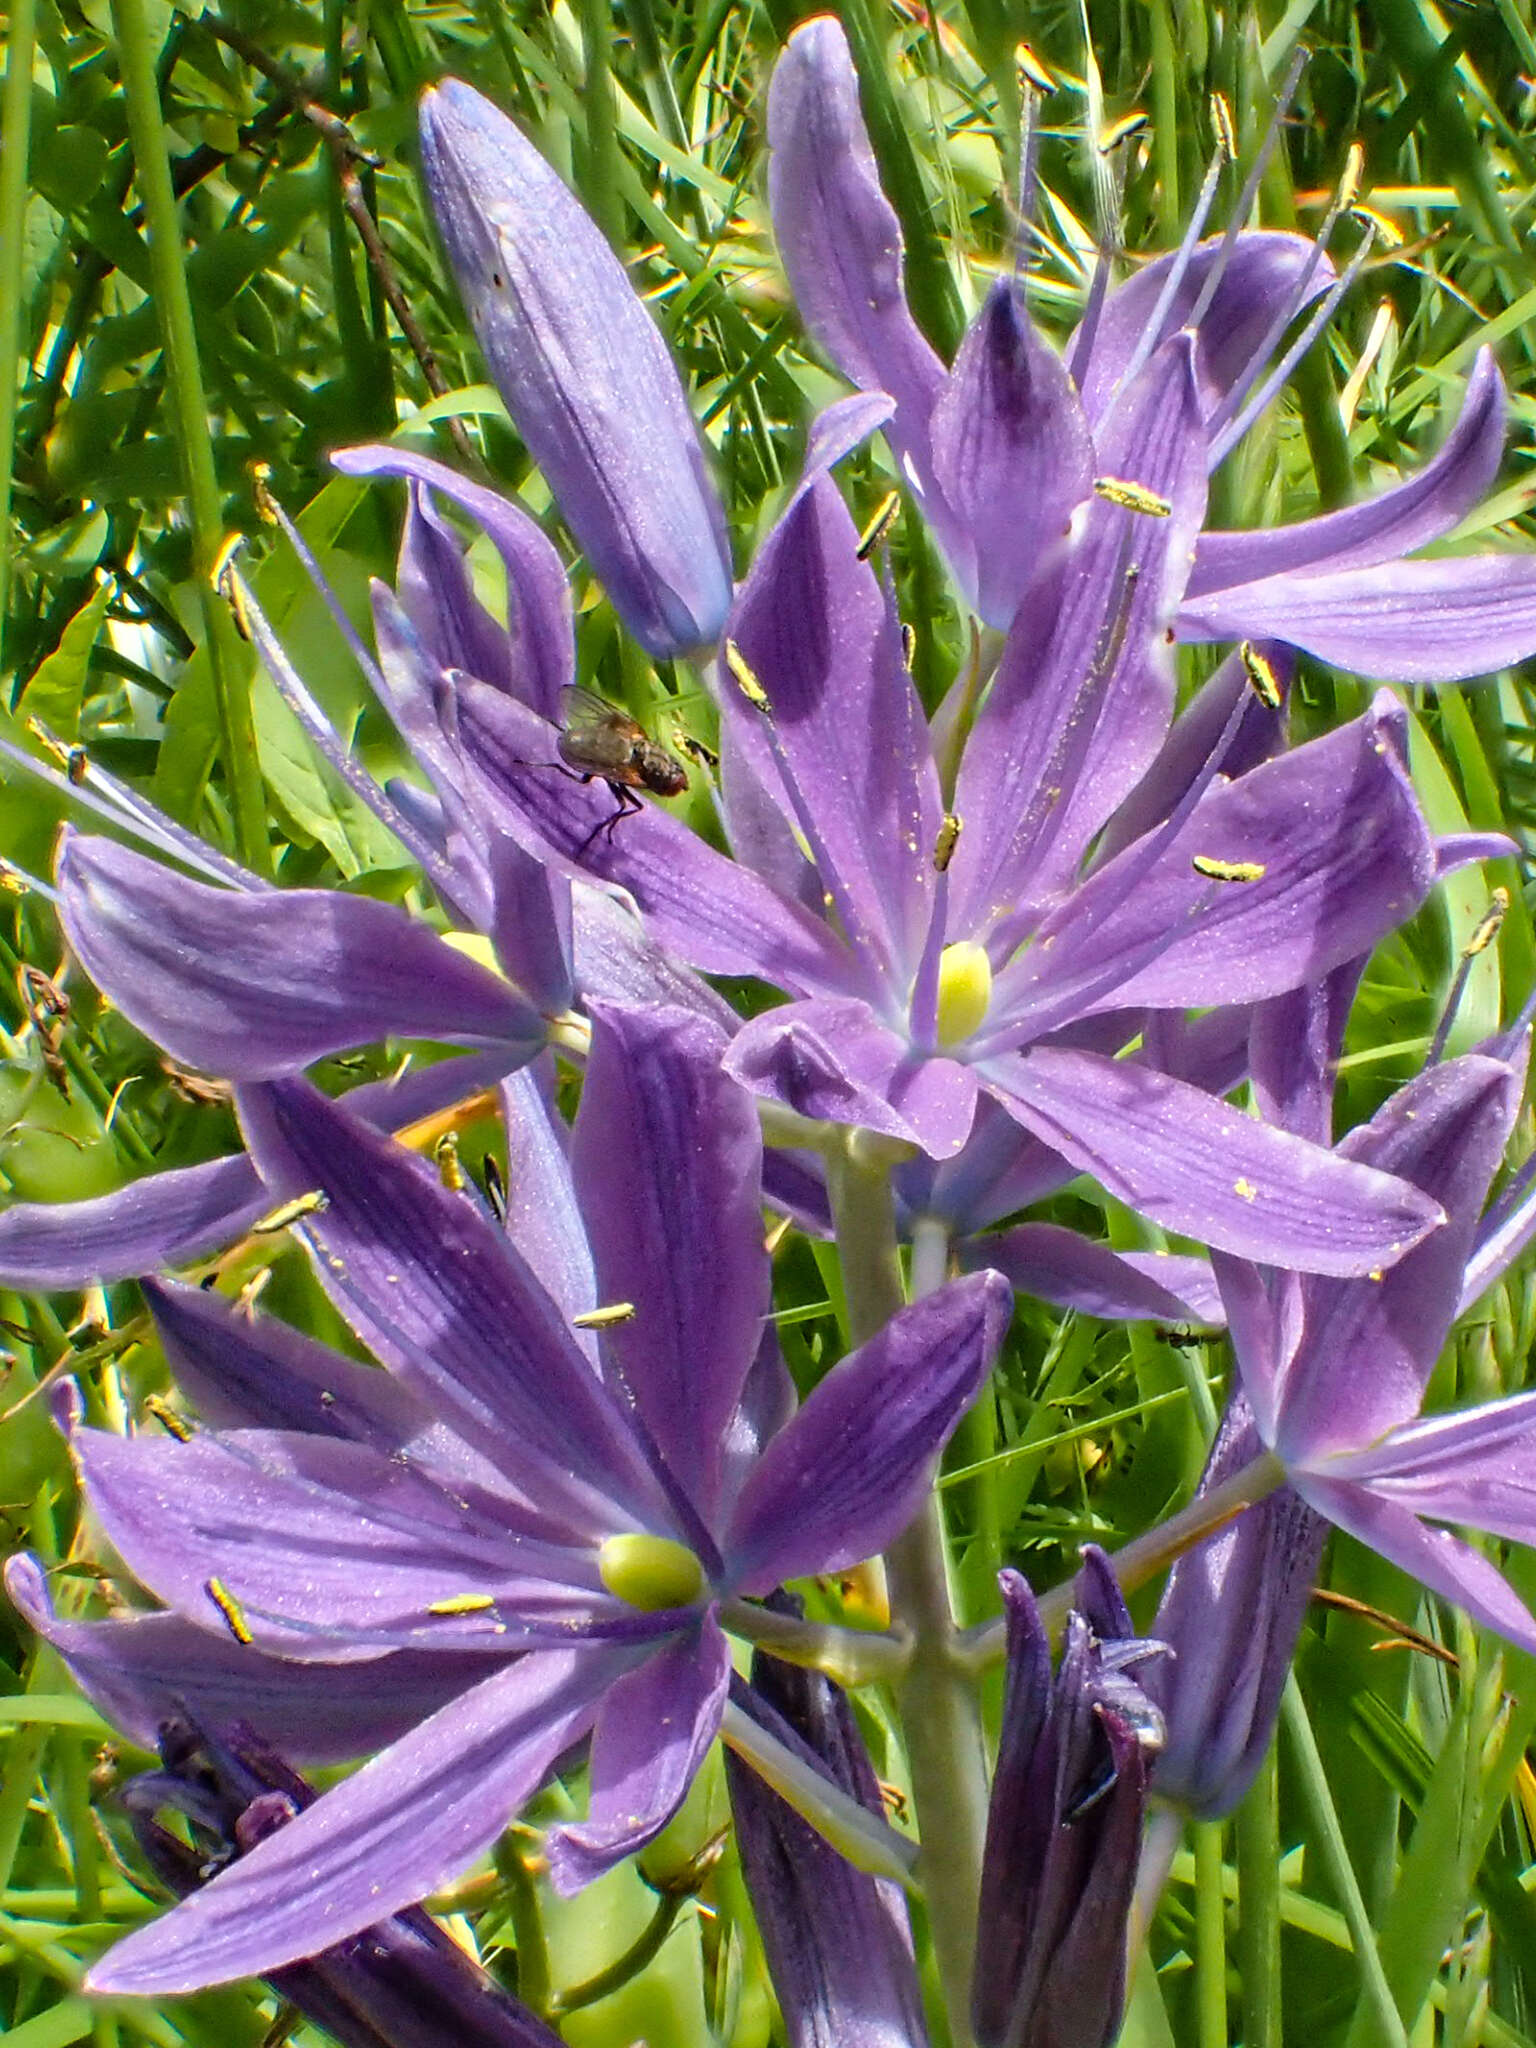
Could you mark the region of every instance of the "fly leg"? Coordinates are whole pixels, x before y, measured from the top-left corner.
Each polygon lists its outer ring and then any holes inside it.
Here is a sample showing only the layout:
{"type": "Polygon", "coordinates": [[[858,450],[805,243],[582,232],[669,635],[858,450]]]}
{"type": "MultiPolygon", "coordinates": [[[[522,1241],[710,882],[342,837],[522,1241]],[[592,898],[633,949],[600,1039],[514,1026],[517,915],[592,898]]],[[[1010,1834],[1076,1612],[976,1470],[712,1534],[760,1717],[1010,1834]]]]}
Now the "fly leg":
{"type": "MultiPolygon", "coordinates": [[[[575,850],[571,858],[580,861],[594,841],[601,835],[607,837],[610,843],[617,825],[624,816],[640,813],[644,807],[636,795],[624,785],[612,780],[607,780],[607,787],[616,800],[616,809],[595,825],[575,850]]],[[[578,778],[585,783],[597,779],[590,775],[584,775],[578,778]]]]}

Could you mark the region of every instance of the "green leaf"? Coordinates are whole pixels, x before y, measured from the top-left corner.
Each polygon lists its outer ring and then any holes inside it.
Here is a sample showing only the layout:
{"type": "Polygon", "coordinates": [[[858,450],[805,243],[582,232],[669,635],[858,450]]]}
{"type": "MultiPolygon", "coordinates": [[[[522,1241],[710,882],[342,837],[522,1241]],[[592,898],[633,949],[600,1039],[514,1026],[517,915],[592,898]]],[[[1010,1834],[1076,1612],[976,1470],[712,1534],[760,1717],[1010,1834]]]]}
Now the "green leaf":
{"type": "Polygon", "coordinates": [[[111,585],[103,582],[66,626],[53,653],[46,657],[27,684],[23,701],[24,716],[39,718],[53,733],[70,742],[78,737],[80,712],[90,656],[100,637],[111,595],[111,585]]]}

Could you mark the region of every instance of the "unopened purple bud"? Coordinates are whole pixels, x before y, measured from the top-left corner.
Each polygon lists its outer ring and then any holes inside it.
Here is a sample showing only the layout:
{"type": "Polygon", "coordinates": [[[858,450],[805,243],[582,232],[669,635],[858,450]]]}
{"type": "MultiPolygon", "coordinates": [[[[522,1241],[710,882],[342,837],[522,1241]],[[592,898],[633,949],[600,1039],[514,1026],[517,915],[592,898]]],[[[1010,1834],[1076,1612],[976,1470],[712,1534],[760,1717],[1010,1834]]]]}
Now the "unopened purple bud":
{"type": "MultiPolygon", "coordinates": [[[[1172,1659],[1149,1676],[1147,1686],[1165,1712],[1167,1741],[1154,1771],[1153,1791],[1200,1818],[1216,1818],[1230,1811],[1244,1794],[1266,1752],[1330,1526],[1291,1489],[1283,1486],[1240,1514],[1176,1562],[1157,1613],[1154,1632],[1175,1651],[1172,1659]]],[[[1230,1402],[1199,1489],[1208,1493],[1254,1459],[1263,1448],[1246,1400],[1240,1393],[1230,1402]]]]}
{"type": "Polygon", "coordinates": [[[1131,1673],[1163,1646],[1136,1638],[1108,1565],[1096,1550],[1087,1556],[1058,1671],[1052,1674],[1049,1639],[1029,1586],[1015,1571],[1000,1575],[1006,1611],[1008,1661],[1002,1734],[990,1807],[981,1886],[973,2026],[980,2048],[1106,2048],[1118,2030],[1124,2005],[1128,1916],[1134,1890],[1150,1760],[1162,1737],[1161,1715],[1131,1673]]]}
{"type": "Polygon", "coordinates": [[[602,234],[539,151],[488,100],[451,78],[423,95],[420,123],[421,162],[428,195],[491,376],[573,532],[632,633],[653,656],[672,656],[716,641],[732,598],[730,562],[722,512],[708,475],[699,435],[664,341],[602,234]]]}
{"type": "MultiPolygon", "coordinates": [[[[553,2032],[501,1987],[420,1908],[409,1908],[309,1958],[270,1972],[266,1980],[276,1992],[347,2048],[553,2048],[560,2046],[553,2032]]],[[[159,1730],[163,1769],[130,1780],[121,1793],[142,1852],[167,1889],[184,1898],[301,1811],[316,1795],[274,1754],[243,1728],[222,1741],[185,1719],[176,1719],[159,1730]],[[167,1810],[181,1815],[186,1837],[162,1825],[158,1816],[167,1810]]]]}

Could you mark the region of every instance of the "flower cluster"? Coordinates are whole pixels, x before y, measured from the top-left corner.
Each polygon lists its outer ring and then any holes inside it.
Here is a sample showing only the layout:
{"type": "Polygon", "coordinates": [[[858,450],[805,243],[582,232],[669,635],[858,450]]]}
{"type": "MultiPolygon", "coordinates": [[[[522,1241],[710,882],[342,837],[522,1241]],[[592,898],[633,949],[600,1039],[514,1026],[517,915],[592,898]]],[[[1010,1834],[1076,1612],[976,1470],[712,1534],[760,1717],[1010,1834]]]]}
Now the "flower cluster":
{"type": "Polygon", "coordinates": [[[903,1888],[920,1890],[950,2037],[992,2048],[1105,2048],[1120,2022],[1139,1841],[1149,1798],[1208,1815],[1231,1805],[1265,1749],[1328,1526],[1364,1540],[1506,1638],[1536,1650],[1536,1623],[1493,1563],[1440,1524],[1536,1541],[1536,1395],[1419,1413],[1448,1329],[1536,1233],[1536,1199],[1519,1180],[1485,1211],[1525,1084],[1525,1028],[1426,1070],[1336,1143],[1331,1078],[1363,962],[1448,873],[1507,842],[1433,832],[1409,774],[1405,708],[1384,688],[1353,723],[1289,747],[1285,698],[1297,650],[1388,681],[1456,681],[1536,651],[1536,576],[1529,556],[1416,557],[1487,492],[1503,447],[1504,387],[1485,351],[1443,448],[1419,474],[1371,501],[1275,532],[1210,531],[1206,480],[1287,363],[1281,339],[1340,284],[1323,247],[1293,234],[1200,235],[1094,301],[1063,357],[1034,329],[1021,276],[998,279],[948,366],[907,310],[898,220],[881,190],[841,29],[828,16],[790,37],[768,94],[769,196],[784,264],[809,333],[856,389],[813,422],[798,483],[737,585],[706,450],[659,332],[600,233],[531,144],[471,87],[447,80],[422,101],[422,174],[481,349],[573,539],[643,650],[696,663],[719,719],[718,844],[657,803],[687,780],[631,722],[580,693],[563,557],[521,508],[432,458],[388,445],[339,451],[338,470],[407,486],[397,587],[375,589],[373,683],[428,786],[373,783],[325,724],[238,576],[242,617],[291,707],[419,864],[441,914],[258,882],[103,782],[95,800],[159,856],[73,833],[56,876],[63,931],[102,992],[173,1057],[233,1083],[245,1151],[64,1210],[21,1204],[0,1217],[0,1275],[29,1287],[183,1269],[256,1223],[292,1230],[370,1366],[212,1289],[147,1276],[142,1290],[192,1423],[128,1436],[90,1425],[72,1389],[55,1402],[93,1518],[157,1610],[106,1621],[56,1613],[36,1560],[10,1561],[10,1597],[105,1712],[166,1762],[131,1798],[148,1858],[181,1903],[107,1952],[91,1988],[149,1994],[263,1974],[346,2041],[418,2043],[421,1998],[465,2014],[454,2038],[541,2042],[545,2024],[448,1957],[417,1903],[473,1864],[574,1755],[586,1758],[587,1806],[544,1836],[551,1883],[573,1893],[656,1840],[723,1738],[739,1849],[792,2042],[922,2044],[927,2030],[903,1888]],[[1044,1601],[1005,1571],[1002,1620],[965,1633],[950,1611],[935,1466],[1000,1355],[1016,1290],[1104,1315],[1225,1322],[1236,1362],[1229,1409],[1195,1503],[1044,1601]],[[931,717],[911,675],[895,587],[833,475],[877,433],[979,623],[975,659],[931,717]],[[778,1348],[765,1205],[838,1248],[845,1354],[798,1393],[778,1348]],[[391,1135],[498,1086],[510,1169],[502,1203],[391,1135]],[[1078,1176],[1210,1256],[1125,1253],[1019,1212],[1078,1176]],[[844,1685],[892,1684],[921,1845],[889,1821],[844,1685]],[[321,1057],[395,1036],[441,1042],[453,1055],[332,1101],[303,1072],[321,1057]],[[858,1630],[805,1614],[801,1591],[885,1553],[891,1625],[858,1630]],[[476,522],[506,569],[506,621],[484,609],[446,506],[476,522]],[[1176,716],[1179,642],[1239,642],[1176,716]],[[1151,1560],[1174,1566],[1148,1639],[1123,1602],[1151,1560]],[[1002,1658],[1007,1690],[990,1765],[979,1683],[1002,1658]],[[363,1764],[315,1798],[291,1766],[363,1764]],[[555,1053],[582,1071],[575,1120],[563,1114],[555,1053]],[[191,1824],[198,1857],[153,1818],[167,1806],[191,1824]],[[733,1670],[731,1636],[756,1648],[751,1682],[733,1670]],[[742,1015],[708,978],[754,986],[742,1015]]]}

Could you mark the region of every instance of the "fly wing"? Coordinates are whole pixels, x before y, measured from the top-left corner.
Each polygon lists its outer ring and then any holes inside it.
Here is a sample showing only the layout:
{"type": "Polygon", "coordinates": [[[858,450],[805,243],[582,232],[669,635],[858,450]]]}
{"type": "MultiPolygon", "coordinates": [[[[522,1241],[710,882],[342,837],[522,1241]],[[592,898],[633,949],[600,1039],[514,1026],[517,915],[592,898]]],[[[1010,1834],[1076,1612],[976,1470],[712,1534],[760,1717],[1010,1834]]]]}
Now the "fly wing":
{"type": "Polygon", "coordinates": [[[581,685],[566,685],[560,693],[560,709],[563,727],[557,742],[562,761],[579,772],[620,778],[630,766],[636,742],[644,744],[644,732],[628,715],[581,685]]]}

